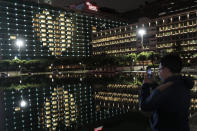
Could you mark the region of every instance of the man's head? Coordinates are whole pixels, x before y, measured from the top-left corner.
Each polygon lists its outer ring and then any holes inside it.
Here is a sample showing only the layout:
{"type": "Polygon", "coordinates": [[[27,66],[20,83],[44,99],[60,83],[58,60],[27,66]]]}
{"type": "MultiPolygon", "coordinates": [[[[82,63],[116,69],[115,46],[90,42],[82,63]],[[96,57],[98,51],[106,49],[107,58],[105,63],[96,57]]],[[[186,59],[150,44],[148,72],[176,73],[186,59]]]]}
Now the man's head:
{"type": "Polygon", "coordinates": [[[165,56],[161,59],[159,67],[159,75],[162,80],[164,80],[173,75],[181,72],[182,67],[182,63],[181,58],[177,55],[173,54],[169,54],[165,56]]]}

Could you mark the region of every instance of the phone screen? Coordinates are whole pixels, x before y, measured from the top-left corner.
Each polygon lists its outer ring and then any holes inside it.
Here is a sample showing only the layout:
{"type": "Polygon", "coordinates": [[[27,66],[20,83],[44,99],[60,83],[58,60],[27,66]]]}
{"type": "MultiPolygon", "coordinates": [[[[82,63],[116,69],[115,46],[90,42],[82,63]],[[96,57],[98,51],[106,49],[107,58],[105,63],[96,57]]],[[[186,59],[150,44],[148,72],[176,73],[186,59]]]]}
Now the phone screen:
{"type": "Polygon", "coordinates": [[[151,77],[152,73],[151,68],[148,68],[147,71],[148,77],[151,77]]]}

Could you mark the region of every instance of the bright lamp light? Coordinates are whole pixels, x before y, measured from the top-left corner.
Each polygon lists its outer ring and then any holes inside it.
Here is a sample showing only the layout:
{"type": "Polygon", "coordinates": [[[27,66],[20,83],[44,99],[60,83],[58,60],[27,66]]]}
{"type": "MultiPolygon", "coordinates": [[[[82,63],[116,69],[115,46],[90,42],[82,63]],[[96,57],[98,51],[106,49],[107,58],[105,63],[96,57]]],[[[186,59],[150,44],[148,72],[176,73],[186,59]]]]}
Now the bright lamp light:
{"type": "Polygon", "coordinates": [[[16,42],[16,44],[20,49],[21,45],[22,47],[24,43],[23,40],[18,39],[16,42]]]}
{"type": "Polygon", "coordinates": [[[23,100],[20,102],[20,106],[22,107],[26,107],[27,106],[27,102],[23,100]]]}
{"type": "Polygon", "coordinates": [[[146,30],[144,29],[139,29],[138,34],[142,36],[146,34],[146,30]]]}

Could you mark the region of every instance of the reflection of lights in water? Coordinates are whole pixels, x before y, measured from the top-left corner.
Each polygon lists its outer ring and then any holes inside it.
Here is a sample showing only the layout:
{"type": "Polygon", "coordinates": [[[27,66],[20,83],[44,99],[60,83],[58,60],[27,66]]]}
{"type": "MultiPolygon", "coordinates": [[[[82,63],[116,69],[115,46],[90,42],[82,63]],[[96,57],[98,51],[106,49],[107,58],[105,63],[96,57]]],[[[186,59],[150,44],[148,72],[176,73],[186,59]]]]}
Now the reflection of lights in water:
{"type": "Polygon", "coordinates": [[[20,105],[22,107],[26,107],[27,106],[27,102],[23,100],[21,100],[20,105]]]}
{"type": "Polygon", "coordinates": [[[44,124],[46,128],[56,130],[57,127],[60,122],[64,121],[64,126],[69,126],[74,122],[76,121],[76,115],[77,111],[75,102],[74,97],[74,95],[69,93],[69,91],[65,90],[61,87],[59,88],[54,88],[54,90],[51,94],[51,97],[47,98],[46,98],[45,102],[44,107],[42,110],[43,112],[41,116],[39,117],[40,123],[42,123],[44,124]],[[51,118],[53,118],[53,122],[51,122],[51,118]]]}
{"type": "Polygon", "coordinates": [[[15,107],[15,111],[20,111],[20,107],[15,107]]]}

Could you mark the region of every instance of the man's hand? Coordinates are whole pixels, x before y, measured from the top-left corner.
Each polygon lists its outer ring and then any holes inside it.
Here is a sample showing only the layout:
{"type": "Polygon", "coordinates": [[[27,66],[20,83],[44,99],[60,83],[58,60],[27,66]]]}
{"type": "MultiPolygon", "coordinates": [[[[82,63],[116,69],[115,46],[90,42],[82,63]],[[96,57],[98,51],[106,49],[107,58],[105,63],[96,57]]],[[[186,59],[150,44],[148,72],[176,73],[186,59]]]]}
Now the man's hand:
{"type": "Polygon", "coordinates": [[[147,73],[144,77],[143,84],[147,83],[150,84],[154,83],[154,81],[153,77],[149,78],[147,73]]]}

